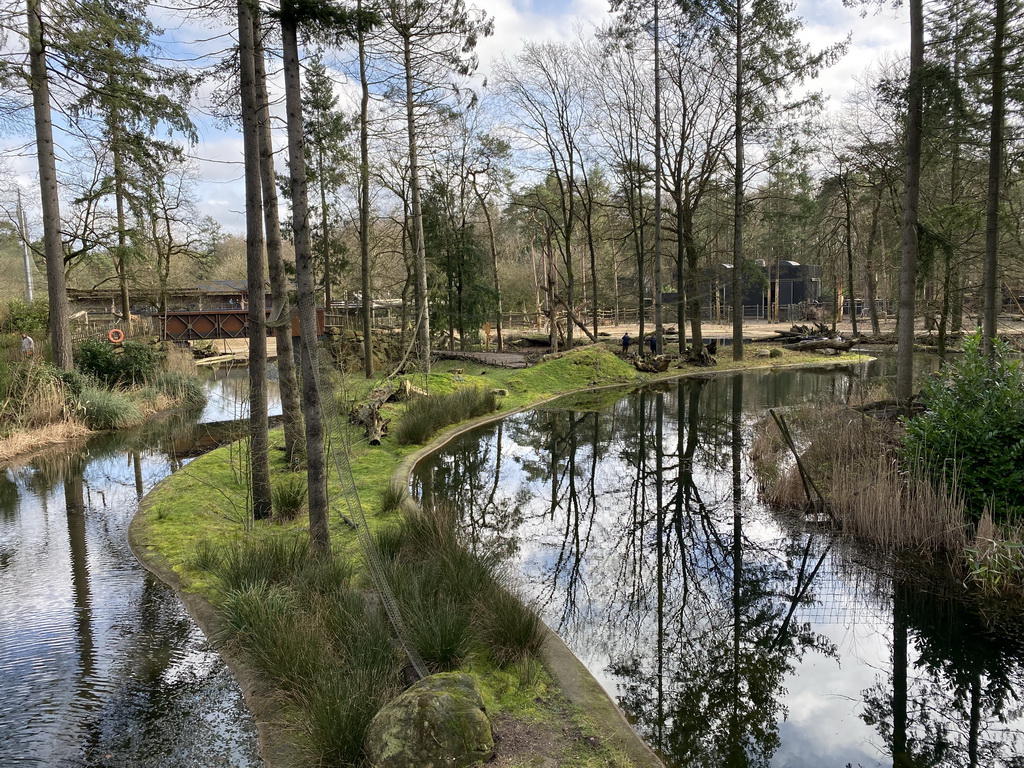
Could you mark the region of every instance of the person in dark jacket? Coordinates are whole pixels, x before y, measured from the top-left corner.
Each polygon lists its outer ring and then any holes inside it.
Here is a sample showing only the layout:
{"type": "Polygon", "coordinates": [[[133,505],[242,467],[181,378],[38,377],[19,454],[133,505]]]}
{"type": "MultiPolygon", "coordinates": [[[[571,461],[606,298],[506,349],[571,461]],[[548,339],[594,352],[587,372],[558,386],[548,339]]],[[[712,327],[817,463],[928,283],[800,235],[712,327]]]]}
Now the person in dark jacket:
{"type": "Polygon", "coordinates": [[[627,354],[632,340],[627,331],[623,336],[621,341],[622,345],[622,351],[623,355],[627,354]]]}
{"type": "Polygon", "coordinates": [[[652,355],[657,354],[657,339],[656,335],[652,334],[649,338],[649,345],[652,355]]]}

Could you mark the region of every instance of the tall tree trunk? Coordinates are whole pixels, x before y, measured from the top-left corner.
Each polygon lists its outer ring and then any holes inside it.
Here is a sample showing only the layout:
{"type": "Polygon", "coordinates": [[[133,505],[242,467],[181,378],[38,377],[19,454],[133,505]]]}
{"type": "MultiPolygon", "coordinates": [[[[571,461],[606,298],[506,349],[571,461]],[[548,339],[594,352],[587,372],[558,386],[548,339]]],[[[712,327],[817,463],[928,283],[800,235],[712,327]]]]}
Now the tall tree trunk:
{"type": "MultiPolygon", "coordinates": [[[[283,255],[278,197],[271,131],[271,119],[266,81],[265,52],[262,43],[262,24],[257,13],[253,13],[254,26],[256,93],[259,111],[260,167],[268,268],[274,310],[272,319],[276,322],[284,320],[288,316],[289,290],[283,255]]],[[[291,320],[283,325],[275,325],[275,335],[286,457],[289,466],[296,466],[304,455],[302,428],[302,409],[296,367],[291,320]]]]}
{"type": "Polygon", "coordinates": [[[735,0],[735,93],[734,116],[735,146],[734,183],[733,259],[731,280],[732,302],[732,332],[733,360],[743,360],[743,282],[742,277],[743,255],[744,158],[743,106],[744,102],[743,77],[744,72],[743,55],[743,0],[735,0]]]}
{"type": "Polygon", "coordinates": [[[872,209],[864,269],[865,285],[865,296],[869,311],[869,315],[872,329],[872,334],[877,337],[881,333],[876,301],[876,278],[874,262],[879,232],[879,217],[882,200],[882,192],[879,188],[879,195],[872,209]]]}
{"type": "Polygon", "coordinates": [[[847,277],[850,307],[850,317],[852,328],[852,333],[854,337],[858,336],[857,316],[854,285],[854,260],[852,242],[852,204],[849,183],[849,171],[843,175],[842,187],[845,210],[845,219],[844,223],[845,233],[845,244],[847,267],[847,277]]]}
{"type": "Polygon", "coordinates": [[[268,519],[272,513],[270,493],[267,397],[266,322],[263,235],[258,116],[259,108],[256,92],[255,55],[253,20],[247,0],[238,0],[240,88],[245,169],[247,291],[248,297],[250,477],[253,517],[257,520],[268,519]]]}
{"type": "Polygon", "coordinates": [[[301,352],[303,407],[306,439],[307,477],[310,539],[315,552],[323,556],[330,552],[326,484],[327,480],[321,395],[317,365],[317,332],[313,259],[309,230],[302,99],[296,20],[284,14],[281,19],[290,179],[292,203],[292,228],[295,251],[301,337],[301,352]]]}
{"type": "Polygon", "coordinates": [[[109,125],[113,165],[117,239],[115,262],[115,271],[117,275],[121,307],[123,332],[128,336],[132,334],[129,290],[128,285],[128,251],[125,210],[125,170],[120,138],[119,114],[117,108],[112,108],[109,125]]]}
{"type": "MultiPolygon", "coordinates": [[[[687,262],[687,290],[688,312],[690,319],[692,343],[694,349],[699,350],[703,346],[702,331],[702,310],[699,285],[699,252],[694,237],[693,208],[687,204],[683,213],[681,236],[685,246],[687,262]]],[[[685,329],[681,328],[680,333],[685,335],[685,329]]]]}
{"type": "Polygon", "coordinates": [[[656,347],[658,353],[664,352],[664,330],[662,301],[663,297],[661,241],[662,237],[661,217],[662,213],[662,152],[660,52],[660,7],[659,0],[654,0],[654,95],[655,149],[654,192],[654,249],[653,253],[654,265],[654,292],[653,301],[656,347]]]}
{"type": "Polygon", "coordinates": [[[405,101],[410,172],[410,184],[412,231],[412,242],[416,279],[416,293],[418,313],[420,356],[424,371],[429,373],[431,360],[430,333],[430,319],[426,255],[423,228],[420,183],[420,172],[418,156],[418,137],[415,116],[411,40],[406,36],[403,40],[404,69],[406,91],[405,101]]]}
{"type": "Polygon", "coordinates": [[[502,300],[498,270],[498,261],[495,235],[492,218],[483,195],[477,190],[477,196],[484,215],[488,233],[488,240],[490,251],[496,303],[496,339],[498,352],[503,352],[502,300]]]}
{"type": "Polygon", "coordinates": [[[993,0],[995,8],[994,37],[992,48],[992,71],[991,75],[992,107],[990,131],[988,183],[986,206],[986,233],[983,290],[984,299],[983,340],[984,349],[990,361],[994,361],[995,351],[994,340],[997,334],[997,320],[999,311],[998,268],[999,207],[1002,164],[1005,103],[1005,58],[1004,43],[1006,27],[1006,0],[993,0]]]}
{"type": "Polygon", "coordinates": [[[923,0],[909,0],[911,35],[908,98],[908,114],[905,163],[905,182],[902,224],[902,239],[898,327],[896,399],[906,402],[912,397],[913,379],[913,351],[915,336],[915,300],[918,251],[918,213],[920,190],[921,152],[923,125],[923,105],[922,78],[924,66],[924,33],[923,0]]]}
{"type": "Polygon", "coordinates": [[[40,0],[27,0],[27,26],[29,43],[30,85],[32,92],[39,177],[44,233],[44,248],[48,293],[49,327],[53,364],[63,370],[73,369],[72,348],[69,329],[69,314],[60,226],[60,210],[53,138],[48,77],[44,44],[40,0]]]}
{"type": "Polygon", "coordinates": [[[325,177],[325,160],[322,146],[317,146],[320,202],[322,267],[324,294],[324,303],[325,311],[330,311],[333,300],[331,284],[332,276],[330,262],[329,217],[327,205],[327,193],[325,177]]]}
{"type": "MultiPolygon", "coordinates": [[[[370,222],[368,124],[369,89],[365,43],[365,33],[361,27],[358,32],[358,55],[361,93],[360,102],[360,157],[359,176],[360,180],[359,207],[359,231],[362,301],[363,349],[364,374],[368,378],[372,377],[374,370],[372,330],[372,302],[370,272],[369,228],[370,222]]],[[[362,25],[363,1],[357,0],[357,11],[362,25]]]]}
{"type": "MultiPolygon", "coordinates": [[[[685,288],[685,273],[684,268],[686,256],[685,251],[685,244],[683,238],[683,215],[681,195],[677,195],[675,200],[677,241],[676,246],[676,284],[677,294],[676,321],[679,334],[679,350],[681,355],[685,352],[686,340],[686,320],[687,292],[685,288]]],[[[681,188],[681,183],[677,183],[677,189],[681,188]]]]}

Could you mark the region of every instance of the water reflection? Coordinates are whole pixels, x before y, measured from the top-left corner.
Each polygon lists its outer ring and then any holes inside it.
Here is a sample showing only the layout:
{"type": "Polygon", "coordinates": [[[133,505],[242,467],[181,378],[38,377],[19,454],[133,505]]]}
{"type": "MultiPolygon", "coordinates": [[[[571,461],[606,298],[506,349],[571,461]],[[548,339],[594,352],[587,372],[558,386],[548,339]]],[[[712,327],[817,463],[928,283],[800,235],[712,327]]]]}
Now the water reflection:
{"type": "Polygon", "coordinates": [[[1021,765],[1020,677],[1022,653],[1014,639],[981,632],[981,622],[956,600],[956,594],[873,561],[851,545],[769,514],[758,502],[745,453],[750,423],[764,408],[815,399],[840,400],[871,383],[871,368],[831,371],[779,371],[705,380],[684,380],[620,398],[594,394],[557,407],[517,415],[467,435],[417,468],[416,489],[425,496],[453,501],[463,512],[462,528],[469,545],[504,556],[543,615],[610,692],[644,736],[674,766],[1003,766],[1021,765]]]}
{"type": "Polygon", "coordinates": [[[100,436],[90,441],[33,456],[27,463],[0,471],[0,685],[5,695],[0,717],[0,764],[7,766],[238,766],[259,766],[254,727],[233,678],[174,595],[140,566],[127,545],[127,527],[141,498],[154,484],[204,448],[238,431],[238,425],[197,425],[194,414],[178,414],[134,432],[100,436]]]}

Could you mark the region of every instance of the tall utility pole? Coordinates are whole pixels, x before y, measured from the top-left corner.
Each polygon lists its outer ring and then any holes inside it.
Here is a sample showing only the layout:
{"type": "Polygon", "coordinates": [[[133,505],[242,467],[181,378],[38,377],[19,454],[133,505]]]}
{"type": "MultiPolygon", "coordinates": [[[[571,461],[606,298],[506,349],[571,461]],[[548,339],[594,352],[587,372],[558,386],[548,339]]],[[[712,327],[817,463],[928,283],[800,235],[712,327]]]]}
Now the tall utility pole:
{"type": "Polygon", "coordinates": [[[34,298],[33,287],[32,268],[28,245],[28,236],[27,223],[21,199],[20,187],[17,192],[17,212],[19,235],[22,245],[25,275],[26,285],[26,298],[30,304],[34,298]]]}

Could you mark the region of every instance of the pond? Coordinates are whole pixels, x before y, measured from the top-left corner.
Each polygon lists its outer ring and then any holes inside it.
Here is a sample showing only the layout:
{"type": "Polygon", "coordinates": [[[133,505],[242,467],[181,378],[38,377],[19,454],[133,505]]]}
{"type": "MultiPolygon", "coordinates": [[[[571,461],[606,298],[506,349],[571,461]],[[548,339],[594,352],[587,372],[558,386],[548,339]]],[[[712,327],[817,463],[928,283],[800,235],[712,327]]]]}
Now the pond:
{"type": "Polygon", "coordinates": [[[752,424],[769,407],[841,400],[883,375],[883,363],[844,369],[789,369],[705,378],[691,378],[631,393],[597,392],[571,397],[466,433],[418,465],[414,489],[428,502],[454,504],[461,512],[461,532],[469,547],[504,559],[516,586],[596,677],[645,739],[672,766],[763,766],[798,768],[829,766],[1019,766],[1024,764],[1024,727],[1020,698],[1024,685],[1024,648],[1020,637],[992,632],[943,579],[905,570],[856,545],[772,512],[760,503],[748,456],[752,424]]]}
{"type": "Polygon", "coordinates": [[[0,688],[5,696],[0,715],[0,766],[112,766],[139,768],[259,767],[255,729],[236,682],[174,594],[140,565],[129,548],[126,530],[141,498],[160,480],[185,465],[191,457],[241,433],[244,425],[196,423],[245,415],[245,371],[212,377],[210,403],[202,415],[179,414],[159,419],[143,429],[107,435],[33,456],[25,463],[0,470],[0,688]]]}

